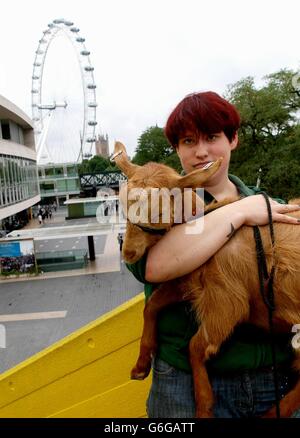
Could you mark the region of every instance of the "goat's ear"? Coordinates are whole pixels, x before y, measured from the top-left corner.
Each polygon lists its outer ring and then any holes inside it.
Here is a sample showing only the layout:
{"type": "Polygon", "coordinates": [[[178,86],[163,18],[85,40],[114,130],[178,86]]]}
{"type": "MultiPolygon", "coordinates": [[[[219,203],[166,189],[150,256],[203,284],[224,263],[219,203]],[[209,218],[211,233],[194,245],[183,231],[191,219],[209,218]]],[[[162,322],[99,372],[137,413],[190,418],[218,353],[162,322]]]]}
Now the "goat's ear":
{"type": "Polygon", "coordinates": [[[203,185],[211,176],[215,174],[220,167],[223,159],[221,156],[217,161],[209,163],[211,164],[204,168],[195,170],[187,175],[180,178],[178,184],[181,189],[186,188],[199,188],[203,187],[203,185]]]}
{"type": "Polygon", "coordinates": [[[128,178],[132,177],[136,170],[136,169],[141,167],[132,163],[131,163],[126,152],[126,149],[124,145],[120,142],[116,141],[114,151],[113,160],[119,168],[128,178]]]}

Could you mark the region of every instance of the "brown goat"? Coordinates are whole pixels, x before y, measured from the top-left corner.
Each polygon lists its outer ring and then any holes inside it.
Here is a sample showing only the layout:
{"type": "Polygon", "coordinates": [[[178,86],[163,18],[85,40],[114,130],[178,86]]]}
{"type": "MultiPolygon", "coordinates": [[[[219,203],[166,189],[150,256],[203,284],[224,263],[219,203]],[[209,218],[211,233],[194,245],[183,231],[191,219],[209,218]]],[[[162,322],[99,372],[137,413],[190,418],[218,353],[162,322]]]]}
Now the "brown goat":
{"type": "MultiPolygon", "coordinates": [[[[260,294],[255,245],[252,227],[243,226],[235,234],[219,251],[204,264],[193,272],[182,277],[163,283],[153,292],[144,309],[144,325],[138,361],[132,371],[131,377],[135,379],[143,379],[149,374],[151,366],[151,358],[156,349],[156,321],[158,313],[165,307],[173,303],[185,300],[191,301],[200,327],[189,344],[190,361],[193,373],[194,387],[197,417],[212,417],[213,395],[205,365],[210,356],[217,353],[221,345],[232,333],[237,324],[247,322],[268,330],[268,312],[260,294]]],[[[274,223],[275,245],[272,249],[268,225],[260,227],[269,271],[275,265],[274,284],[274,291],[276,306],[274,314],[274,331],[279,332],[291,333],[293,324],[300,323],[300,226],[280,223],[274,223]]],[[[185,187],[194,188],[199,187],[219,168],[221,159],[206,169],[197,170],[183,177],[172,169],[158,163],[149,163],[143,166],[134,165],[127,158],[125,147],[118,141],[115,146],[115,159],[117,166],[128,176],[128,190],[135,188],[145,188],[148,197],[150,188],[168,188],[179,187],[181,191],[185,187]]],[[[151,221],[150,216],[135,224],[127,220],[127,228],[123,248],[124,259],[129,263],[133,263],[140,259],[146,250],[152,246],[161,238],[160,234],[149,233],[144,227],[155,229],[169,229],[174,221],[174,202],[171,211],[171,224],[162,223],[162,207],[160,202],[159,221],[151,221]]],[[[289,417],[300,405],[300,380],[296,385],[280,402],[281,417],[289,417]]],[[[296,350],[293,365],[296,371],[300,372],[300,351],[296,350]]],[[[274,407],[264,417],[275,417],[274,407]]],[[[124,202],[125,194],[120,192],[121,201],[124,202]]],[[[127,212],[132,204],[128,197],[127,212]]],[[[300,211],[291,214],[300,218],[300,211]]],[[[195,209],[195,196],[192,203],[195,209]]]]}

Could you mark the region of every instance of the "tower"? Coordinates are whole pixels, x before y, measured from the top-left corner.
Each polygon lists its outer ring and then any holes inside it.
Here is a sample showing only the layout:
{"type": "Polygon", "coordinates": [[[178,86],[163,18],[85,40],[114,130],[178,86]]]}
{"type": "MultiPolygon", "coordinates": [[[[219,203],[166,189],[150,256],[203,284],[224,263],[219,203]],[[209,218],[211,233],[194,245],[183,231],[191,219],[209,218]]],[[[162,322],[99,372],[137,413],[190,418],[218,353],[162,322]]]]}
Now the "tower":
{"type": "Polygon", "coordinates": [[[107,133],[106,136],[99,134],[96,141],[96,155],[103,156],[101,157],[108,158],[109,156],[109,150],[108,137],[107,133]]]}

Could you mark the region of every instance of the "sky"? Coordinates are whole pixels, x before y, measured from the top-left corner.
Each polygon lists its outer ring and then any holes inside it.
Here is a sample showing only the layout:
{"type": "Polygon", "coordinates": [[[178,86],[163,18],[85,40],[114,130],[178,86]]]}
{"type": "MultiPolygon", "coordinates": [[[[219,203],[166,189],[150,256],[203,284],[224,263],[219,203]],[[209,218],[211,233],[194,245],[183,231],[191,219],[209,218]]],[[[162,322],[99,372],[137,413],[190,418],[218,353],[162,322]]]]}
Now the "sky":
{"type": "MultiPolygon", "coordinates": [[[[115,139],[125,144],[130,155],[134,154],[138,138],[147,128],[156,124],[163,127],[170,112],[185,95],[192,92],[212,90],[221,94],[225,93],[227,86],[247,76],[253,76],[258,86],[262,84],[262,77],[283,68],[290,68],[298,71],[300,67],[299,25],[300,1],[254,0],[250,2],[238,0],[88,0],[52,0],[47,2],[35,0],[2,2],[0,17],[1,64],[0,73],[0,94],[13,102],[31,116],[31,81],[34,58],[42,33],[55,18],[62,18],[71,21],[78,27],[89,51],[96,84],[98,133],[109,135],[111,153],[115,139]]],[[[46,57],[43,88],[55,97],[61,87],[66,95],[68,88],[81,99],[80,80],[75,73],[78,63],[71,46],[61,43],[57,38],[46,57]],[[57,77],[60,65],[67,78],[65,83],[57,77]]],[[[70,125],[70,120],[66,124],[58,125],[58,131],[70,125]]],[[[75,136],[80,129],[74,128],[75,136]]]]}

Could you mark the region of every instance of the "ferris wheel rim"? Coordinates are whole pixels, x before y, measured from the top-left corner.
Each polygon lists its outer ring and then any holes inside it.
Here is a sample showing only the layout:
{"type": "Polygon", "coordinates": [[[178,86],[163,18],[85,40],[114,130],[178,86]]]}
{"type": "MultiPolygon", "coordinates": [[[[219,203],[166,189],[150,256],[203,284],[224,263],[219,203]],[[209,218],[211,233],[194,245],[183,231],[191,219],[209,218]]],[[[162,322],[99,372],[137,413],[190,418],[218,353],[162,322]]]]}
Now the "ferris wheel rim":
{"type": "Polygon", "coordinates": [[[74,26],[73,22],[62,19],[56,19],[49,23],[47,29],[43,31],[43,35],[38,44],[33,65],[32,80],[32,87],[31,91],[32,95],[32,116],[35,128],[35,132],[37,139],[41,140],[41,132],[43,128],[42,106],[41,97],[44,68],[47,52],[53,39],[61,32],[65,34],[71,42],[76,53],[81,75],[81,81],[83,89],[84,103],[82,135],[80,140],[81,146],[78,155],[77,162],[84,157],[84,152],[88,150],[90,155],[94,144],[96,140],[95,131],[97,123],[96,118],[96,110],[97,106],[96,95],[96,86],[94,78],[93,68],[90,59],[90,53],[86,48],[85,44],[85,39],[79,35],[80,30],[74,26]]]}

